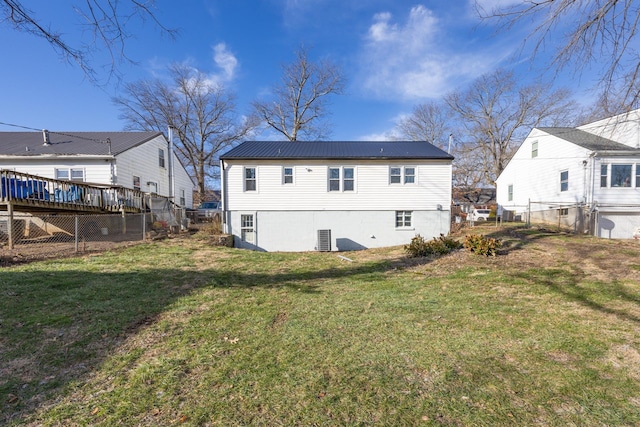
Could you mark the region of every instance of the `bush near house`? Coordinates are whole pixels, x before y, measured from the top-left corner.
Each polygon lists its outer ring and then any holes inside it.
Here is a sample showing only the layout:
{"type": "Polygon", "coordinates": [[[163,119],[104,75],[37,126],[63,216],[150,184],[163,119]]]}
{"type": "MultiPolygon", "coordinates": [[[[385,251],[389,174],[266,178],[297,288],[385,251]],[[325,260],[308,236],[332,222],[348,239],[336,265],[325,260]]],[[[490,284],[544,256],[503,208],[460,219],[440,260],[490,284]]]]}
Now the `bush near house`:
{"type": "Polygon", "coordinates": [[[423,257],[433,255],[444,255],[462,247],[462,244],[450,237],[447,237],[442,234],[440,236],[429,241],[420,235],[418,233],[411,241],[409,245],[404,246],[405,251],[412,257],[423,257]]]}
{"type": "Polygon", "coordinates": [[[472,234],[466,236],[463,246],[470,251],[479,255],[492,256],[496,256],[498,249],[503,245],[500,239],[485,237],[487,236],[481,235],[472,234]]]}

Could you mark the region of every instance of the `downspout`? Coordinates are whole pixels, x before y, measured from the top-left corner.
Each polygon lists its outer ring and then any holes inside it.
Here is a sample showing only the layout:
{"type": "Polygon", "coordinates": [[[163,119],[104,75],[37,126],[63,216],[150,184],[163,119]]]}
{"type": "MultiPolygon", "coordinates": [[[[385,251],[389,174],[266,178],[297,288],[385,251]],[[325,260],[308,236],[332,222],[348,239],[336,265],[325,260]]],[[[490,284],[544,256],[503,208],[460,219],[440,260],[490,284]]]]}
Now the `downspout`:
{"type": "Polygon", "coordinates": [[[220,176],[221,182],[221,195],[220,199],[221,205],[223,230],[225,234],[230,234],[230,230],[228,228],[227,213],[226,209],[227,205],[226,177],[226,173],[224,161],[220,159],[220,166],[221,172],[220,176]]]}
{"type": "Polygon", "coordinates": [[[173,199],[174,204],[177,204],[175,198],[175,183],[174,172],[173,149],[173,129],[170,125],[168,129],[168,163],[169,161],[168,168],[169,199],[173,199]]]}

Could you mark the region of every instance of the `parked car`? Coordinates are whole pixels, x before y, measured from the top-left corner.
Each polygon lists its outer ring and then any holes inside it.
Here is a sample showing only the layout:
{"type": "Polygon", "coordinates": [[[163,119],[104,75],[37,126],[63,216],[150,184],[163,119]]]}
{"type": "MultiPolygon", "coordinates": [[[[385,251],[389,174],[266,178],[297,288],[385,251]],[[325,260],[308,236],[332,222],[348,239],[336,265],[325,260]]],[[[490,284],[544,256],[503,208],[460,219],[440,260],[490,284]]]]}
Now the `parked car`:
{"type": "Polygon", "coordinates": [[[206,221],[213,221],[214,219],[219,220],[221,213],[221,205],[219,201],[207,201],[201,203],[197,208],[197,219],[199,222],[206,221]]]}
{"type": "Polygon", "coordinates": [[[490,209],[474,209],[470,215],[470,219],[474,221],[487,221],[489,218],[491,211],[490,209]]]}

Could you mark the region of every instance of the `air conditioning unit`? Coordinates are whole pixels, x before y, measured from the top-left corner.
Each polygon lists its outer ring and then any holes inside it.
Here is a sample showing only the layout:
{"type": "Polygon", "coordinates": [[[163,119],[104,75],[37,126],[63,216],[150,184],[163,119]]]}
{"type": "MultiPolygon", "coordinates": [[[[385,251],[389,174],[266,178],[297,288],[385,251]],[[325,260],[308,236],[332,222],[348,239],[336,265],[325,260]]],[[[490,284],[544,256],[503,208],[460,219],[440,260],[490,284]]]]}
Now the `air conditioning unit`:
{"type": "Polygon", "coordinates": [[[331,230],[326,229],[324,230],[317,230],[317,251],[331,251],[331,230]]]}

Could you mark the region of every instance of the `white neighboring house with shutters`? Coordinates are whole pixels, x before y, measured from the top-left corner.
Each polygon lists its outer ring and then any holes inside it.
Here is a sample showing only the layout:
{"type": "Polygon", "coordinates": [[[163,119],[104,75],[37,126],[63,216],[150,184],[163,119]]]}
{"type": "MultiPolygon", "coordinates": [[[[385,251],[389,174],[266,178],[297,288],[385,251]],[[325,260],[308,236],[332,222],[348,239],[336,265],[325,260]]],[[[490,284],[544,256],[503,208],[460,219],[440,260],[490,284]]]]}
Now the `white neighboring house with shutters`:
{"type": "Polygon", "coordinates": [[[551,127],[534,128],[524,141],[497,180],[497,202],[501,210],[511,211],[526,218],[530,211],[532,221],[539,219],[571,226],[599,237],[629,239],[640,231],[640,109],[629,113],[573,128],[551,127]]]}
{"type": "Polygon", "coordinates": [[[193,182],[174,152],[171,163],[169,158],[170,144],[162,132],[44,132],[0,132],[0,168],[54,179],[68,180],[108,186],[118,186],[172,198],[177,205],[188,208],[192,207],[193,182]]]}
{"type": "Polygon", "coordinates": [[[408,244],[417,233],[428,239],[449,233],[451,217],[452,156],[427,142],[310,142],[246,141],[221,156],[221,180],[225,232],[233,234],[236,247],[268,251],[341,251],[408,244]]]}

